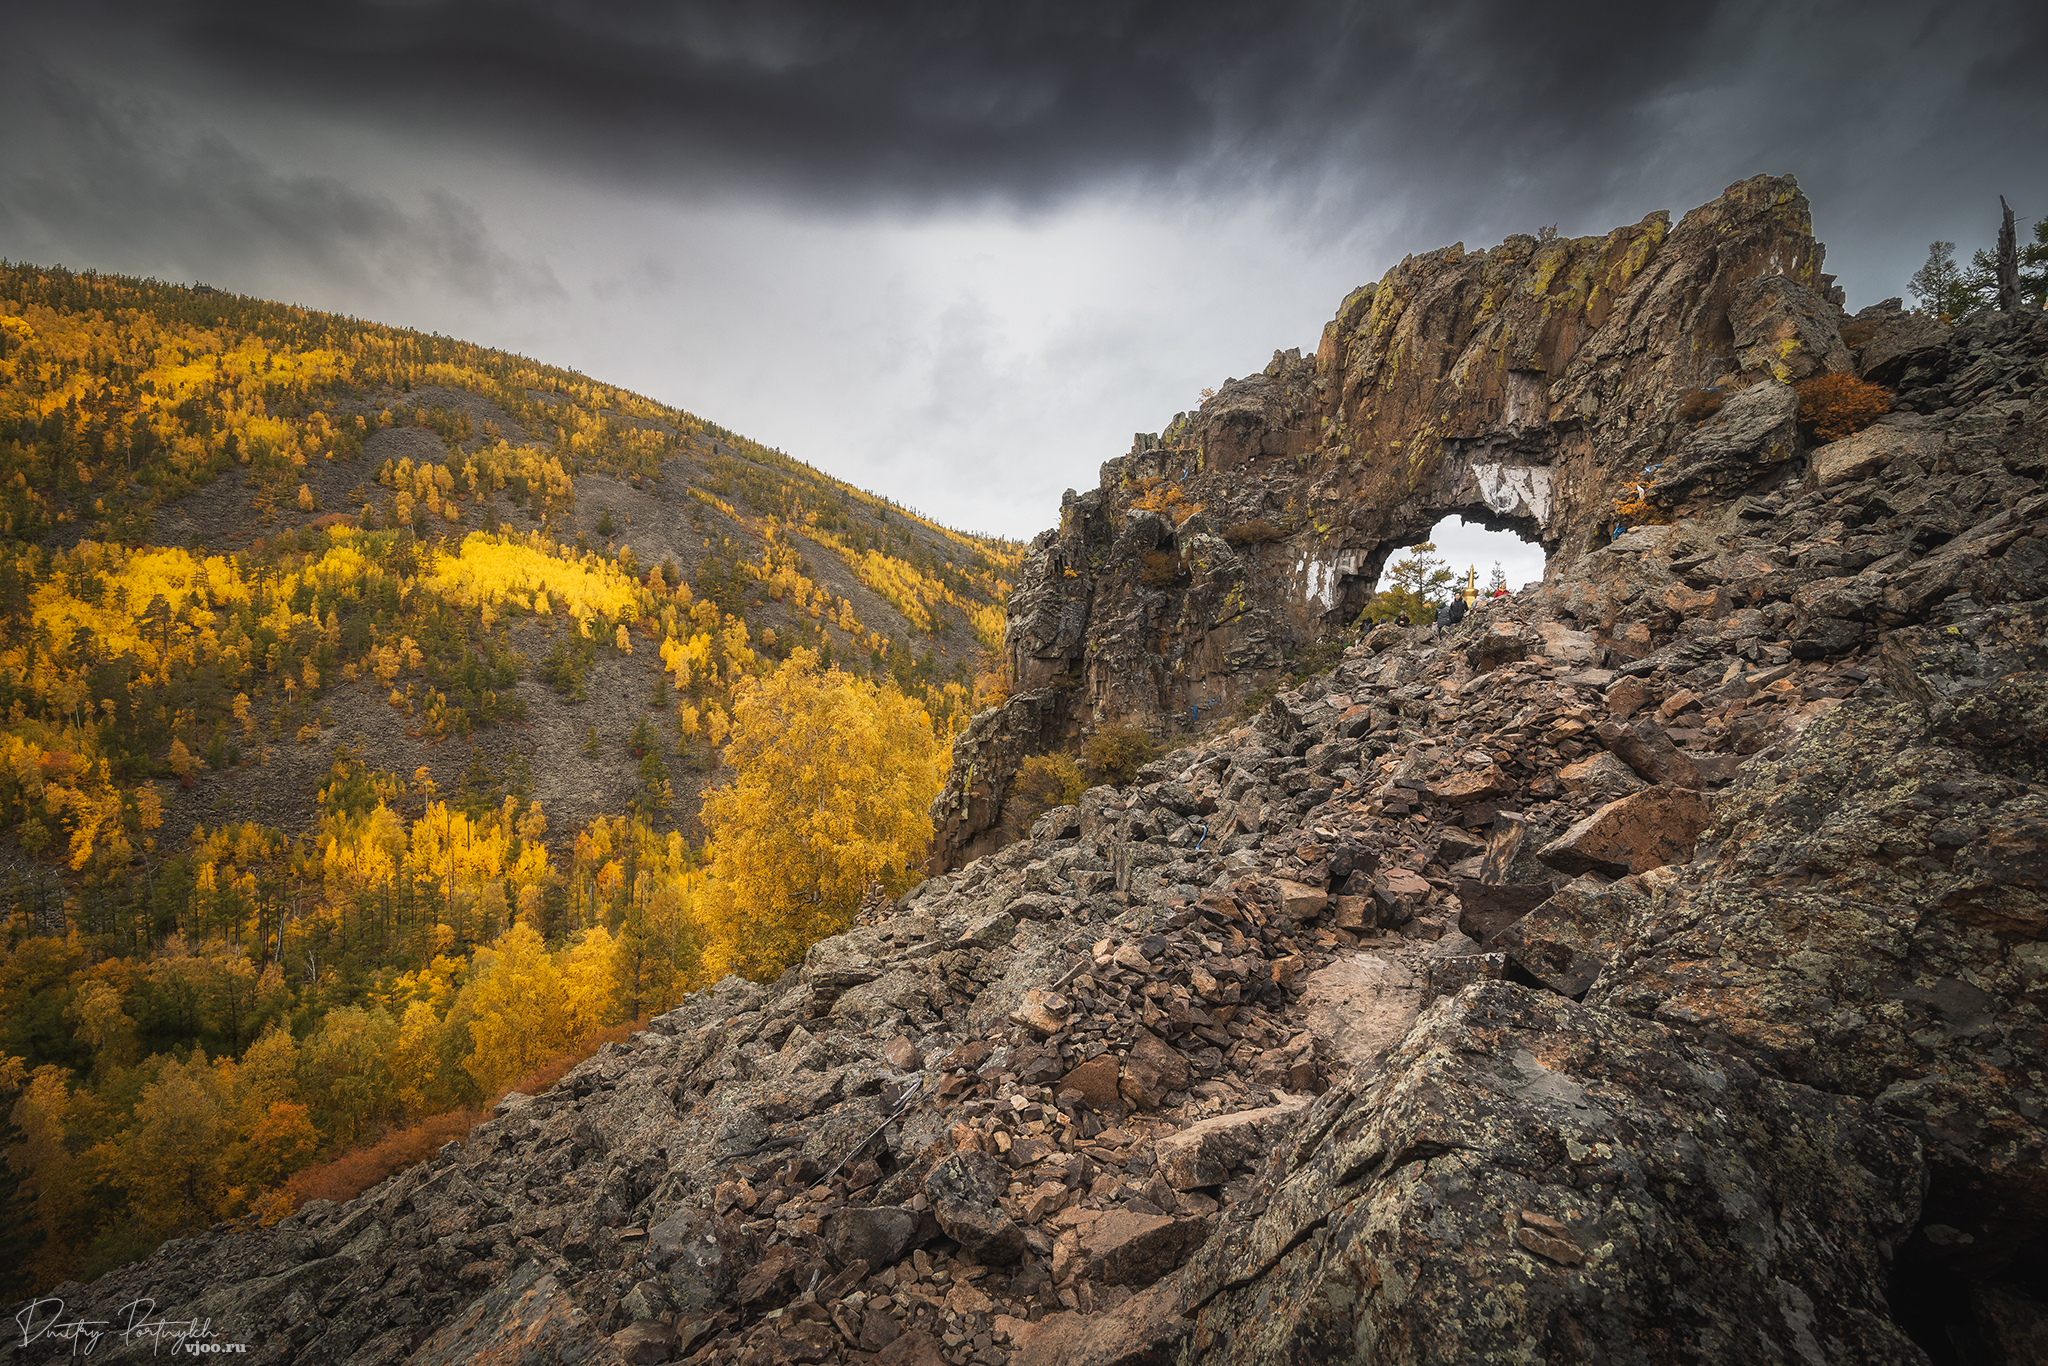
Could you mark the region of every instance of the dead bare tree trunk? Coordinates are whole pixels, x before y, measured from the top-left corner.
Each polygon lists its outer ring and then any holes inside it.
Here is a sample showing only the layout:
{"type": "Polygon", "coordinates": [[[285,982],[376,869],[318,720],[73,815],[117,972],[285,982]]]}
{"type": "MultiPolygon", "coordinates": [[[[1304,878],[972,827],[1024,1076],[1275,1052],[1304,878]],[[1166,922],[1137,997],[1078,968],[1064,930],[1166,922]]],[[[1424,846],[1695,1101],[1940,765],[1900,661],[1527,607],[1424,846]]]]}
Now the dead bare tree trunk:
{"type": "Polygon", "coordinates": [[[1997,306],[2001,312],[2011,313],[2016,309],[2018,297],[2018,260],[2014,213],[2001,194],[2002,220],[1997,242],[1996,276],[1997,306]]]}

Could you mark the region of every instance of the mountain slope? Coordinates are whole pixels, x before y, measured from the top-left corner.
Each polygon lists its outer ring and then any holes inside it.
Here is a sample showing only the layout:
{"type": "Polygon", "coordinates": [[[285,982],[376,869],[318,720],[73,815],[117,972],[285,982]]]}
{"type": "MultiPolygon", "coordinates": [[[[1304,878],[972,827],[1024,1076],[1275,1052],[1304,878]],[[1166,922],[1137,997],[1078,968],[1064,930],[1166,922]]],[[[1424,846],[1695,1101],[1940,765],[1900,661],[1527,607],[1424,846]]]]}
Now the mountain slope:
{"type": "MultiPolygon", "coordinates": [[[[710,893],[771,871],[724,866],[699,817],[702,792],[729,780],[725,749],[773,675],[790,686],[837,668],[880,686],[834,690],[841,728],[864,706],[946,739],[976,706],[1018,547],[957,533],[699,418],[574,373],[457,341],[195,288],[0,263],[0,883],[8,915],[0,984],[0,1051],[41,1099],[45,1274],[109,1265],[162,1237],[278,1198],[294,1168],[391,1125],[482,1101],[528,1066],[484,1055],[539,1039],[543,1056],[719,976],[748,915],[710,893]],[[204,1077],[217,1161],[147,1220],[131,1217],[151,1185],[147,1091],[204,1077]],[[538,936],[536,972],[569,974],[572,1009],[502,1030],[476,1008],[517,926],[538,936]],[[274,1031],[299,1050],[280,1089],[258,1085],[249,1053],[274,1031]]],[[[891,771],[909,813],[858,849],[869,875],[901,891],[923,849],[925,776],[891,771]]],[[[857,886],[807,908],[805,923],[844,924],[857,886]]]]}
{"type": "MultiPolygon", "coordinates": [[[[184,1242],[94,1285],[61,1287],[68,1307],[151,1296],[265,1359],[304,1361],[665,1361],[1073,1362],[1571,1359],[1903,1362],[2026,1359],[2048,1318],[2040,1267],[2039,1001],[2042,639],[2048,324],[1991,320],[1916,345],[1917,386],[1946,416],[1899,411],[1854,439],[1809,448],[1790,472],[1758,459],[1759,489],[1714,515],[1637,529],[1446,636],[1385,625],[1258,716],[1046,816],[1027,838],[879,908],[769,989],[729,979],[536,1097],[511,1097],[468,1142],[345,1205],[312,1204],[271,1230],[184,1242]]],[[[1879,313],[1876,346],[1915,324],[1879,313]]]]}

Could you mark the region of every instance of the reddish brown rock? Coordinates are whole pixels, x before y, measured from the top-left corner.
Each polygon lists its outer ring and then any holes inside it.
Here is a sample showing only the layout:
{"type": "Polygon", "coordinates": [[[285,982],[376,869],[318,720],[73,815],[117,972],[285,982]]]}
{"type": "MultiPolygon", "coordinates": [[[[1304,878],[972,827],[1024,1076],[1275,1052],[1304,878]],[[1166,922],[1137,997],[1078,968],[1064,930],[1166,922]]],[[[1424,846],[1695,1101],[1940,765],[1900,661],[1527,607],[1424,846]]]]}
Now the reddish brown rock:
{"type": "Polygon", "coordinates": [[[1149,1285],[1173,1269],[1208,1235],[1210,1223],[1206,1218],[1183,1219],[1118,1210],[1103,1215],[1082,1235],[1082,1250],[1090,1260],[1090,1272],[1103,1283],[1115,1285],[1149,1285]]]}
{"type": "Polygon", "coordinates": [[[1333,921],[1335,927],[1345,929],[1370,929],[1375,921],[1373,900],[1366,896],[1341,896],[1336,899],[1336,909],[1333,921]]]}
{"type": "Polygon", "coordinates": [[[1639,711],[1651,700],[1653,695],[1648,684],[1636,677],[1625,677],[1614,683],[1607,691],[1604,698],[1607,708],[1612,715],[1624,719],[1632,716],[1639,711]]]}
{"type": "Polygon", "coordinates": [[[668,1361],[675,1342],[675,1333],[666,1325],[657,1320],[641,1320],[612,1335],[610,1344],[623,1360],[633,1366],[643,1366],[668,1361]]]}
{"type": "Polygon", "coordinates": [[[1025,992],[1017,1007],[1009,1014],[1012,1021],[1030,1028],[1042,1036],[1048,1036],[1061,1031],[1072,1004],[1059,992],[1033,988],[1025,992]]]}
{"type": "Polygon", "coordinates": [[[1108,1054],[1103,1054],[1072,1069],[1057,1085],[1060,1090],[1073,1090],[1082,1094],[1090,1105],[1099,1110],[1107,1110],[1121,1105],[1121,1095],[1119,1090],[1120,1070],[1116,1058],[1108,1054]]]}
{"type": "Polygon", "coordinates": [[[1600,872],[1613,876],[1643,872],[1668,864],[1689,862],[1699,835],[1709,821],[1705,801],[1698,792],[1659,785],[1611,803],[1575,824],[1537,854],[1541,862],[1568,874],[1600,872]]]}
{"type": "Polygon", "coordinates": [[[1223,1184],[1235,1169],[1262,1156],[1268,1144],[1298,1118],[1304,1101],[1296,1100],[1289,1103],[1216,1116],[1198,1122],[1157,1142],[1154,1149],[1155,1163],[1169,1185],[1179,1192],[1223,1184]]]}
{"type": "Polygon", "coordinates": [[[1154,1109],[1163,1104],[1168,1093],[1184,1090],[1191,1078],[1186,1057],[1148,1030],[1140,1028],[1122,1067],[1120,1089],[1123,1098],[1137,1109],[1154,1109]]]}
{"type": "Polygon", "coordinates": [[[1059,1313],[1020,1328],[1015,1339],[1011,1366],[1164,1366],[1179,1359],[1178,1350],[1191,1325],[1182,1314],[1177,1279],[1168,1277],[1111,1311],[1097,1314],[1059,1313]]]}
{"type": "Polygon", "coordinates": [[[1583,1264],[1587,1257],[1568,1228],[1561,1221],[1524,1209],[1520,1215],[1521,1227],[1516,1231],[1517,1242],[1526,1249],[1561,1265],[1572,1266],[1583,1264]]]}
{"type": "Polygon", "coordinates": [[[1402,869],[1385,869],[1373,877],[1371,883],[1373,898],[1379,907],[1381,923],[1397,926],[1405,924],[1425,907],[1432,889],[1426,879],[1415,873],[1402,869]]]}
{"type": "Polygon", "coordinates": [[[1329,898],[1323,889],[1282,878],[1277,880],[1281,915],[1298,922],[1316,918],[1322,914],[1328,903],[1329,898]]]}
{"type": "Polygon", "coordinates": [[[1941,451],[1943,439],[1940,433],[1890,426],[1875,426],[1819,447],[1810,458],[1808,480],[1810,487],[1822,489],[1868,477],[1878,472],[1898,457],[1925,459],[1941,451]]]}
{"type": "Polygon", "coordinates": [[[1459,773],[1430,784],[1428,790],[1432,797],[1455,805],[1465,805],[1490,797],[1503,796],[1516,790],[1515,782],[1497,765],[1490,765],[1484,769],[1459,773]]]}
{"type": "Polygon", "coordinates": [[[939,1342],[928,1333],[921,1330],[912,1330],[897,1337],[873,1357],[873,1366],[947,1366],[947,1361],[939,1342]]]}
{"type": "Polygon", "coordinates": [[[1611,753],[1603,750],[1560,769],[1558,776],[1565,790],[1576,796],[1612,798],[1640,791],[1646,783],[1628,765],[1611,753]]]}
{"type": "Polygon", "coordinates": [[[1648,782],[1692,789],[1699,787],[1698,772],[1691,759],[1680,751],[1655,719],[1645,718],[1628,727],[1616,722],[1603,723],[1595,730],[1602,744],[1648,782]]]}

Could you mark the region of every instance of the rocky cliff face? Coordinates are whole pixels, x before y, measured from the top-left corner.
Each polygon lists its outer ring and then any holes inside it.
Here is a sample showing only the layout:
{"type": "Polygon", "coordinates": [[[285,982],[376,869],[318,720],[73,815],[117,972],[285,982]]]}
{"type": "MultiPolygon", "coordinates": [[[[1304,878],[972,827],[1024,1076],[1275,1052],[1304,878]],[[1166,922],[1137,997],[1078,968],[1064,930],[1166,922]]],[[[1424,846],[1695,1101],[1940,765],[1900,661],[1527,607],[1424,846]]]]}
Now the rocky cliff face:
{"type": "MultiPolygon", "coordinates": [[[[1043,817],[1026,838],[877,908],[771,988],[728,980],[534,1098],[513,1098],[466,1143],[343,1206],[311,1205],[272,1229],[186,1239],[93,1285],[60,1287],[65,1315],[111,1319],[136,1298],[272,1362],[1090,1363],[1247,1362],[2034,1362],[2048,1356],[2048,1015],[2048,488],[2048,322],[2032,316],[1937,329],[1882,307],[1775,354],[1886,367],[1900,407],[1858,436],[1808,450],[1770,418],[1774,377],[1676,441],[1692,515],[1577,552],[1538,589],[1477,613],[1452,635],[1382,626],[1256,717],[1043,817]]],[[[6,1360],[51,1360],[69,1346],[52,1337],[0,1346],[6,1360]]],[[[94,1355],[139,1359],[154,1343],[110,1336],[94,1355]]]]}
{"type": "Polygon", "coordinates": [[[1597,238],[1516,238],[1480,253],[1454,246],[1409,259],[1344,299],[1312,358],[1277,353],[1263,374],[1227,381],[1213,398],[1103,466],[1098,488],[1064,499],[1059,527],[1039,537],[1012,604],[1006,646],[1017,692],[1005,713],[983,719],[960,742],[952,775],[937,805],[936,872],[998,847],[1007,788],[1024,756],[1066,745],[1106,723],[1134,725],[1162,738],[1190,736],[1206,714],[1274,684],[1291,654],[1358,615],[1389,557],[1452,513],[1541,542],[1559,571],[1608,538],[1616,493],[1653,470],[1673,503],[1700,495],[1723,501],[1797,454],[1782,382],[1851,366],[1805,200],[1790,177],[1757,177],[1671,224],[1665,212],[1597,238]],[[1756,386],[1744,423],[1716,438],[1698,437],[1676,411],[1690,389],[1756,386]]]}

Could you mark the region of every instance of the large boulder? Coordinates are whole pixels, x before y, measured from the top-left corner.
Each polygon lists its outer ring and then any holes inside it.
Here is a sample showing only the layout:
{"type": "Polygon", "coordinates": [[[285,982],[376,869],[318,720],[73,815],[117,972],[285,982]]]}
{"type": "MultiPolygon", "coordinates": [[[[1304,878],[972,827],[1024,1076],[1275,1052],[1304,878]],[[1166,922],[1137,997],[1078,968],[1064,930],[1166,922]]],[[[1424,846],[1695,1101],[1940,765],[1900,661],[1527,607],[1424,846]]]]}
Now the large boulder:
{"type": "Polygon", "coordinates": [[[1538,852],[1539,859],[1548,866],[1571,875],[1597,871],[1612,876],[1645,872],[1669,863],[1689,861],[1707,818],[1707,809],[1699,792],[1657,785],[1611,803],[1581,820],[1538,852]]]}
{"type": "Polygon", "coordinates": [[[1950,627],[1903,632],[1887,641],[1887,662],[1906,699],[1849,701],[1812,720],[1780,759],[1749,764],[1714,824],[1719,857],[1664,892],[1655,933],[1639,933],[1602,973],[1587,1002],[1712,1032],[1789,1081],[1867,1100],[1915,1134],[1928,1159],[1927,1225],[1901,1253],[1933,1275],[2010,1262],[2048,1225],[2048,1114],[2011,1078],[2048,1075],[2048,1036],[2040,1014],[2041,946],[2048,941],[2048,791],[2041,785],[2048,743],[2048,687],[2042,686],[2048,608],[2031,604],[1967,615],[1950,627]]]}
{"type": "Polygon", "coordinates": [[[1184,1192],[1224,1183],[1235,1169],[1263,1156],[1277,1135],[1285,1131],[1297,1119],[1304,1102],[1298,1098],[1286,1103],[1206,1118],[1158,1142],[1154,1160],[1161,1174],[1175,1190],[1184,1192]]]}
{"type": "Polygon", "coordinates": [[[1026,1246],[1023,1232],[998,1203],[1008,1192],[1009,1169],[990,1154],[971,1150],[954,1154],[935,1165],[925,1178],[924,1188],[934,1217],[942,1230],[986,1264],[1011,1264],[1019,1260],[1026,1246]]]}
{"type": "Polygon", "coordinates": [[[1648,900],[1642,878],[1626,877],[1610,883],[1596,875],[1586,875],[1566,885],[1496,936],[1491,946],[1505,953],[1516,965],[1547,988],[1575,999],[1583,996],[1629,940],[1633,916],[1646,908],[1648,900]]]}
{"type": "Polygon", "coordinates": [[[1793,383],[1820,373],[1851,373],[1855,364],[1840,335],[1843,313],[1816,292],[1782,275],[1769,275],[1750,281],[1737,290],[1729,308],[1736,349],[1744,369],[1764,371],[1783,383],[1793,383]]]}
{"type": "Polygon", "coordinates": [[[1186,1057],[1149,1030],[1140,1028],[1123,1063],[1120,1081],[1121,1096],[1136,1109],[1155,1109],[1165,1104],[1168,1093],[1185,1090],[1191,1075],[1186,1057]]]}
{"type": "Polygon", "coordinates": [[[1728,498],[1790,462],[1799,453],[1798,394],[1788,385],[1769,378],[1739,390],[1724,402],[1715,417],[1692,433],[1673,456],[1662,463],[1649,484],[1653,500],[1668,507],[1703,496],[1728,498]]]}
{"type": "Polygon", "coordinates": [[[1889,466],[1896,459],[1930,460],[1940,452],[1944,437],[1938,430],[1884,422],[1817,448],[1810,457],[1808,478],[1810,486],[1822,489],[1867,478],[1889,466]]]}
{"type": "Polygon", "coordinates": [[[1195,1319],[1194,1358],[1221,1364],[1308,1360],[1340,1350],[1372,1361],[1788,1361],[1812,1342],[1815,1359],[1922,1366],[1926,1359],[1888,1314],[1884,1248],[1901,1244],[1916,1225],[1922,1169],[1918,1139],[1876,1105],[1775,1078],[1662,1024],[1497,981],[1481,981],[1429,1011],[1376,1079],[1347,1081],[1317,1101],[1296,1142],[1275,1153],[1270,1199],[1234,1207],[1183,1275],[1183,1309],[1195,1319]]]}

